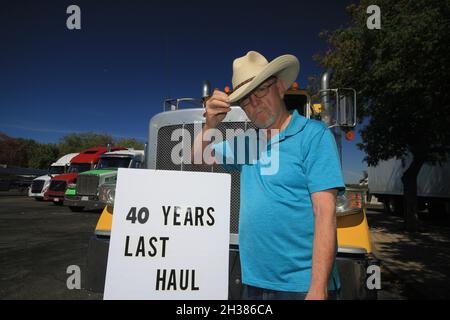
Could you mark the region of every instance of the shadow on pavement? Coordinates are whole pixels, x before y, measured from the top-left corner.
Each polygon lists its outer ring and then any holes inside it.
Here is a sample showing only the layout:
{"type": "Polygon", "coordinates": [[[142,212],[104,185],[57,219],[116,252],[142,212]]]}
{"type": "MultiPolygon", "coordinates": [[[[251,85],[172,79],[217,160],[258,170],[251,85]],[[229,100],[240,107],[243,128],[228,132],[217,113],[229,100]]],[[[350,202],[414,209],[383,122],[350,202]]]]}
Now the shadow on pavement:
{"type": "Polygon", "coordinates": [[[403,282],[408,291],[403,293],[407,299],[450,299],[450,229],[444,225],[440,225],[436,222],[421,221],[420,232],[412,233],[405,231],[403,220],[401,217],[387,215],[380,209],[368,209],[367,215],[376,254],[382,261],[384,267],[403,282]]]}

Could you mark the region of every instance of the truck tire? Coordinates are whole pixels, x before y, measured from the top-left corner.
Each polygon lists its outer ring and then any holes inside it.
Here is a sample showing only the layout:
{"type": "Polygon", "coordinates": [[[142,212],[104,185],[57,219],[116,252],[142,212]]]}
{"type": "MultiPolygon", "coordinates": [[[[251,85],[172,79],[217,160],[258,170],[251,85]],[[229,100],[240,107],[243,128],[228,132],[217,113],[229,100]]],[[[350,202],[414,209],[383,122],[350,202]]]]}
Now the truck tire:
{"type": "Polygon", "coordinates": [[[370,261],[364,256],[351,256],[347,257],[339,254],[336,259],[336,264],[339,274],[341,285],[340,296],[340,300],[377,300],[378,296],[377,290],[369,290],[366,283],[367,277],[366,271],[370,261]]]}
{"type": "Polygon", "coordinates": [[[84,207],[76,206],[69,206],[69,207],[72,212],[79,212],[83,211],[84,207]]]}
{"type": "Polygon", "coordinates": [[[392,215],[393,213],[392,208],[393,210],[393,206],[390,204],[392,203],[390,197],[383,197],[382,200],[382,202],[384,206],[384,212],[388,215],[392,215]]]}
{"type": "Polygon", "coordinates": [[[402,216],[403,214],[403,198],[401,197],[385,197],[383,200],[385,211],[387,214],[391,215],[402,216]]]}
{"type": "Polygon", "coordinates": [[[366,194],[366,199],[367,203],[370,203],[372,199],[372,195],[368,190],[366,194]]]}

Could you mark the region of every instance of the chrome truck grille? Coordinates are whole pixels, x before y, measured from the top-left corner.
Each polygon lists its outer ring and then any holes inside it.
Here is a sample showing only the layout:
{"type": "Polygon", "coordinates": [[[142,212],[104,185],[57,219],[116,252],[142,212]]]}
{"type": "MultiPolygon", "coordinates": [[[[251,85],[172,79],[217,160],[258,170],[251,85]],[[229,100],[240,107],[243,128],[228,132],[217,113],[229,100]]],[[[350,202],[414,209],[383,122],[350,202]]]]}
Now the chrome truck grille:
{"type": "MultiPolygon", "coordinates": [[[[224,173],[225,171],[221,165],[201,165],[189,164],[178,165],[174,164],[171,159],[171,151],[180,141],[171,141],[172,132],[175,130],[183,127],[183,125],[174,125],[164,126],[159,128],[157,137],[156,160],[156,169],[165,170],[212,172],[217,172],[224,173]]],[[[238,227],[240,203],[240,173],[236,171],[231,173],[231,181],[232,185],[231,190],[231,201],[230,206],[231,210],[230,233],[238,234],[238,227]]],[[[218,128],[225,137],[225,129],[241,129],[245,130],[249,128],[256,128],[251,122],[222,122],[218,128]]],[[[194,124],[184,124],[184,129],[188,130],[191,135],[191,141],[194,141],[194,124]]]]}
{"type": "Polygon", "coordinates": [[[45,182],[44,180],[35,180],[32,182],[31,191],[33,193],[41,193],[42,190],[45,182]]]}
{"type": "Polygon", "coordinates": [[[91,195],[89,196],[97,195],[97,191],[99,182],[99,175],[79,174],[77,180],[76,185],[76,189],[77,195],[91,195]]]}

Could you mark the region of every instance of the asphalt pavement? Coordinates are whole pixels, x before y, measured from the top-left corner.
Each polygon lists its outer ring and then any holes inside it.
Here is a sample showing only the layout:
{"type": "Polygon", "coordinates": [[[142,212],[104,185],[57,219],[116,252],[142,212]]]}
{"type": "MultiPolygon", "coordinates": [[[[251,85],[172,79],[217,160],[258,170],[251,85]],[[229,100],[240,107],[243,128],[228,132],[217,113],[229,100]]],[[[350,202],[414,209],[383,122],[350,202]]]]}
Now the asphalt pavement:
{"type": "MultiPolygon", "coordinates": [[[[0,299],[33,299],[102,299],[103,295],[86,290],[85,286],[88,244],[100,214],[100,211],[71,212],[67,207],[55,205],[51,202],[38,201],[20,194],[10,194],[0,194],[0,299]],[[68,289],[67,280],[73,273],[67,274],[68,266],[78,266],[81,271],[81,289],[68,289]]],[[[378,294],[379,299],[416,299],[427,298],[423,288],[428,287],[431,293],[435,287],[439,293],[432,297],[449,297],[447,270],[450,254],[446,248],[444,256],[440,256],[439,245],[445,245],[450,248],[448,240],[443,234],[426,232],[414,242],[414,236],[404,234],[399,226],[400,218],[386,216],[376,209],[372,209],[367,212],[376,254],[382,260],[381,271],[382,290],[378,294]],[[414,254],[418,245],[422,254],[414,254]],[[427,256],[428,262],[422,261],[427,256]],[[426,281],[431,281],[429,286],[426,281]]]]}
{"type": "Polygon", "coordinates": [[[77,213],[71,212],[68,207],[57,206],[50,202],[37,201],[32,198],[18,195],[12,196],[2,195],[0,201],[0,299],[101,299],[103,295],[82,289],[69,290],[67,286],[67,280],[74,272],[67,273],[68,267],[72,265],[79,266],[81,273],[81,288],[84,288],[84,277],[89,239],[93,232],[100,213],[92,211],[77,213]]]}

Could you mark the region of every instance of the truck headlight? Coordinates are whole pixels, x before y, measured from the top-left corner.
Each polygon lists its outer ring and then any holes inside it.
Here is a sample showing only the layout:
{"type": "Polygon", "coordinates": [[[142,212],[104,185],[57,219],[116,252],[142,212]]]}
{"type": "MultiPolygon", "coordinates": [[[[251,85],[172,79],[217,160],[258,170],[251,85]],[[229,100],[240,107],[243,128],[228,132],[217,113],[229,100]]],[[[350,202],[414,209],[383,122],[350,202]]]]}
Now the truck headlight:
{"type": "Polygon", "coordinates": [[[104,184],[99,187],[99,200],[109,206],[113,206],[114,205],[115,195],[115,191],[116,185],[114,184],[104,184]]]}
{"type": "Polygon", "coordinates": [[[353,189],[347,189],[344,195],[337,196],[336,203],[336,216],[344,216],[348,215],[357,214],[363,210],[364,204],[363,190],[353,189]]]}

